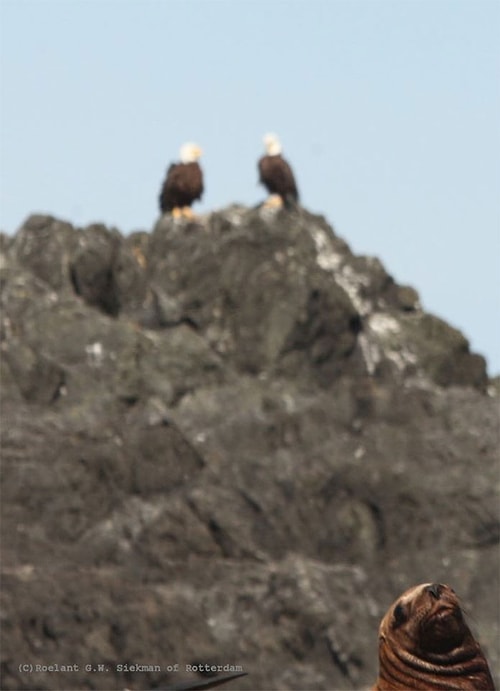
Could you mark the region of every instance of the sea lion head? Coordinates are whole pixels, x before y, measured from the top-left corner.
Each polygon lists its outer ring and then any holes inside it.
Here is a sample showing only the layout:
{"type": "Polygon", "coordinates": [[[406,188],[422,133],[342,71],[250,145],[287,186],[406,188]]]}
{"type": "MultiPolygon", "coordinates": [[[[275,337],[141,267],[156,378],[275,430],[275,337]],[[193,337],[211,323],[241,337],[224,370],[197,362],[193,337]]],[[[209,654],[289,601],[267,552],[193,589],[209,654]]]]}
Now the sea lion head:
{"type": "Polygon", "coordinates": [[[389,610],[383,619],[380,628],[380,639],[386,639],[398,631],[397,635],[408,650],[413,650],[423,653],[443,653],[460,646],[469,631],[465,623],[460,605],[456,594],[449,586],[440,584],[423,584],[407,590],[394,604],[389,610]]]}
{"type": "Polygon", "coordinates": [[[381,621],[379,632],[379,679],[375,687],[378,691],[397,689],[494,689],[487,663],[465,620],[459,600],[453,589],[446,585],[434,583],[417,585],[403,593],[391,606],[381,621]]]}

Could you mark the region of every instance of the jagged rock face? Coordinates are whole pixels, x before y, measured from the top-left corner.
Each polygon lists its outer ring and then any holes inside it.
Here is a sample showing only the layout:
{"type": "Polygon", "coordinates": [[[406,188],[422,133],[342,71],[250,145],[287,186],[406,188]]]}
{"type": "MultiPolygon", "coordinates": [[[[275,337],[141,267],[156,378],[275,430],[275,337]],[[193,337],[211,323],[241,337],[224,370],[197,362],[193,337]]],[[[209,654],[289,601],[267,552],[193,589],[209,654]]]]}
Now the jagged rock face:
{"type": "Polygon", "coordinates": [[[495,673],[499,669],[498,574],[498,405],[489,388],[483,357],[470,353],[464,336],[422,309],[414,289],[396,284],[377,259],[354,256],[322,218],[304,212],[279,213],[233,207],[191,224],[163,217],[152,231],[124,236],[99,224],[80,230],[50,217],[32,216],[13,238],[1,237],[2,506],[3,599],[2,689],[157,688],[190,676],[185,664],[206,663],[243,667],[250,674],[232,684],[241,689],[359,689],[377,678],[377,626],[388,605],[407,587],[418,582],[448,582],[462,596],[495,673]],[[79,665],[79,670],[37,671],[35,665],[79,665]],[[130,665],[160,665],[161,669],[132,669],[130,665]]]}

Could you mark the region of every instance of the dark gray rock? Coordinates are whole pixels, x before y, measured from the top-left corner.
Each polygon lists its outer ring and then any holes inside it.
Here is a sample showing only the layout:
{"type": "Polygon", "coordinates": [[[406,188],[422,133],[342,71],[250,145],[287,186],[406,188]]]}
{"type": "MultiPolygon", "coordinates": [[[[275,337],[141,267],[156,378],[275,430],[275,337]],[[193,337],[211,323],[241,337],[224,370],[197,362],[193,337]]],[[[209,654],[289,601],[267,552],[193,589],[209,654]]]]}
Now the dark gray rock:
{"type": "Polygon", "coordinates": [[[82,297],[88,305],[97,307],[107,314],[113,316],[117,316],[121,308],[116,283],[116,273],[117,257],[122,238],[117,231],[111,230],[100,224],[90,225],[84,232],[79,234],[77,249],[71,263],[71,279],[76,293],[82,297]]]}
{"type": "Polygon", "coordinates": [[[69,263],[75,253],[77,245],[77,235],[71,225],[50,216],[38,215],[32,215],[19,230],[13,240],[12,250],[20,266],[26,269],[36,278],[45,283],[47,287],[59,292],[71,288],[70,284],[69,263]]]}
{"type": "Polygon", "coordinates": [[[496,676],[500,668],[499,633],[498,382],[488,380],[484,358],[471,352],[465,336],[423,309],[415,289],[397,284],[376,258],[354,256],[323,218],[302,211],[276,212],[234,206],[193,222],[161,218],[151,233],[139,232],[126,237],[100,224],[78,229],[51,217],[32,216],[12,239],[0,235],[2,422],[2,689],[139,689],[163,687],[194,676],[185,665],[242,666],[249,674],[231,685],[241,689],[363,689],[377,678],[377,626],[388,605],[407,587],[423,581],[449,582],[461,596],[496,676]],[[35,665],[78,665],[78,670],[43,671],[35,665]]]}
{"type": "Polygon", "coordinates": [[[5,344],[2,350],[2,354],[5,359],[11,380],[15,383],[23,397],[28,401],[43,404],[49,404],[58,398],[65,381],[65,376],[63,368],[13,336],[5,344]]]}

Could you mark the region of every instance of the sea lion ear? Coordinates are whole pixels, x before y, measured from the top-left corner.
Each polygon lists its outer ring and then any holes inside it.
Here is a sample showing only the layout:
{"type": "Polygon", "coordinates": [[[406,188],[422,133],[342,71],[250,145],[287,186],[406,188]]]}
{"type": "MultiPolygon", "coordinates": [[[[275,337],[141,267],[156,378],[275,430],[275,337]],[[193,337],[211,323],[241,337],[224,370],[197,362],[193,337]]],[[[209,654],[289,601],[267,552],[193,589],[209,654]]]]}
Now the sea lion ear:
{"type": "Polygon", "coordinates": [[[408,612],[407,608],[401,602],[395,605],[393,612],[392,627],[397,628],[405,622],[407,621],[408,617],[408,612]]]}

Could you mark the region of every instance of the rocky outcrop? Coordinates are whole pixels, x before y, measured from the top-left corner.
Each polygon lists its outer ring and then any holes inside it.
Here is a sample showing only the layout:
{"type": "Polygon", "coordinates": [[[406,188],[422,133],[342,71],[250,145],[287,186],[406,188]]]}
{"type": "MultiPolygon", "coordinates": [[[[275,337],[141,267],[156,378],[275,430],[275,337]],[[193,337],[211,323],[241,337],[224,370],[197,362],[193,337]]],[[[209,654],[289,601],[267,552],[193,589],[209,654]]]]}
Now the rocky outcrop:
{"type": "Polygon", "coordinates": [[[1,237],[2,509],[2,689],[143,689],[164,687],[195,675],[197,664],[243,669],[250,674],[234,682],[234,689],[361,689],[377,678],[377,626],[388,605],[408,586],[425,581],[450,583],[461,595],[495,674],[500,668],[498,605],[498,405],[481,356],[470,352],[465,336],[422,308],[416,290],[396,284],[377,259],[355,256],[322,218],[306,213],[232,207],[194,222],[161,218],[153,230],[126,236],[98,224],[80,230],[52,217],[31,216],[13,238],[1,237]]]}

